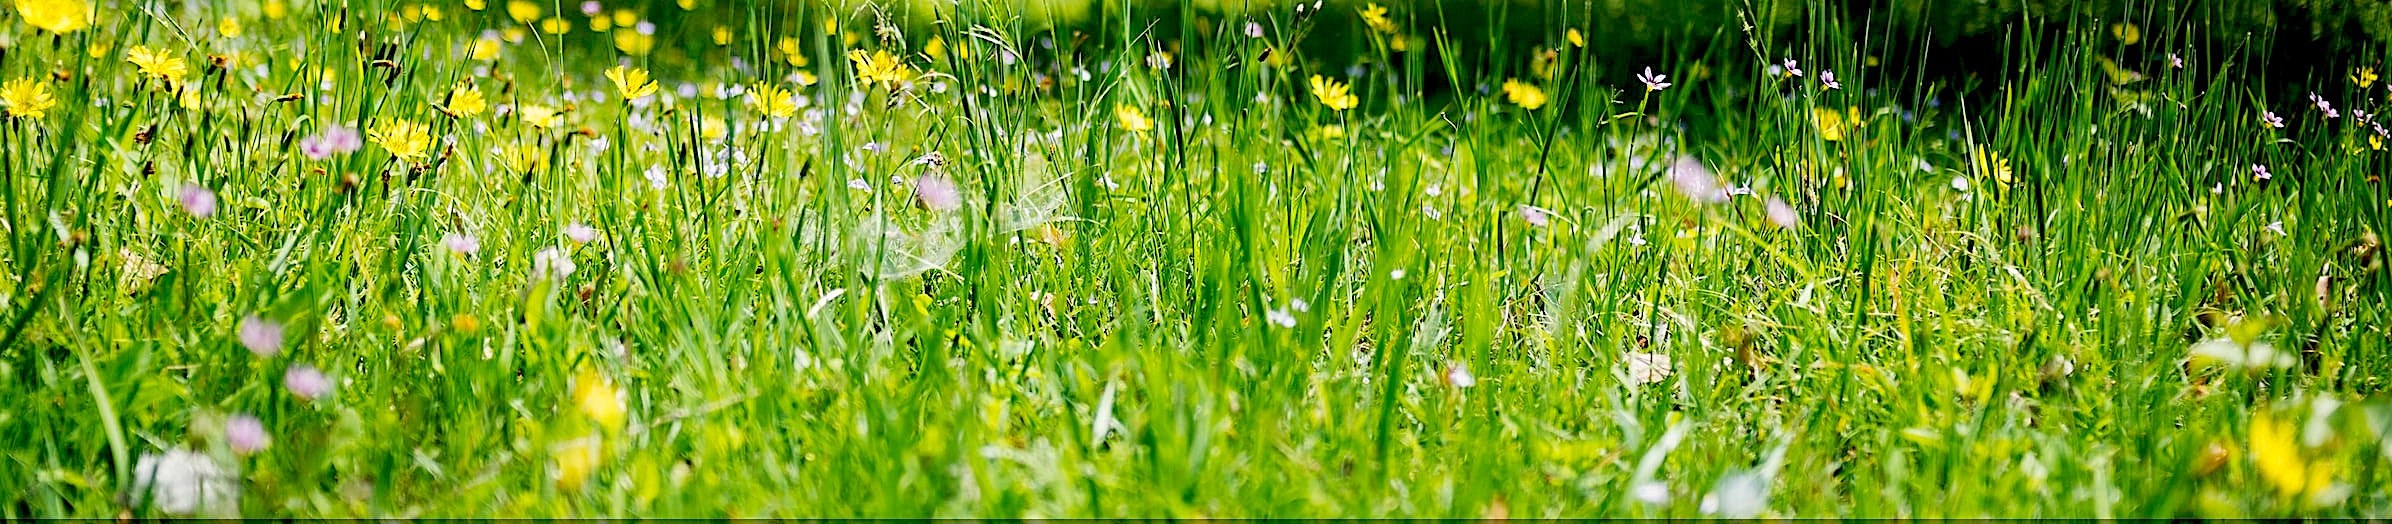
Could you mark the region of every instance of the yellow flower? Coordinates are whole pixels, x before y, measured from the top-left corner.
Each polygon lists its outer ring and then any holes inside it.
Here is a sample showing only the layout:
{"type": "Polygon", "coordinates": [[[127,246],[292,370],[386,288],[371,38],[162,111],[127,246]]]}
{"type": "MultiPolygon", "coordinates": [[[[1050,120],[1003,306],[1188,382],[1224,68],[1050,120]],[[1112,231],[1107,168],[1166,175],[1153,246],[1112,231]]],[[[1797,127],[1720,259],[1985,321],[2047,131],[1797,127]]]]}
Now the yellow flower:
{"type": "Polygon", "coordinates": [[[1525,109],[1533,111],[1539,109],[1548,102],[1548,98],[1541,88],[1532,84],[1507,79],[1502,87],[1507,99],[1525,109]]]}
{"type": "Polygon", "coordinates": [[[1814,123],[1822,139],[1828,141],[1839,141],[1844,137],[1845,126],[1843,114],[1837,111],[1826,108],[1813,108],[1814,123]]]}
{"type": "Polygon", "coordinates": [[[487,8],[486,0],[464,0],[463,4],[468,10],[475,11],[481,11],[487,8]]]}
{"type": "Polygon", "coordinates": [[[852,50],[848,56],[855,68],[857,78],[866,82],[892,86],[910,80],[910,70],[907,66],[884,50],[867,54],[862,50],[852,50]]]}
{"type": "Polygon", "coordinates": [[[494,38],[478,38],[470,45],[469,56],[474,60],[487,61],[496,59],[501,49],[501,42],[494,38]]]}
{"type": "Polygon", "coordinates": [[[31,78],[19,78],[0,85],[0,108],[4,108],[8,115],[31,118],[43,118],[48,110],[56,105],[56,101],[46,84],[31,78]]]}
{"type": "Polygon", "coordinates": [[[2362,89],[2366,89],[2372,86],[2373,83],[2379,79],[2376,69],[2372,67],[2363,67],[2354,70],[2350,77],[2352,82],[2362,89]]]}
{"type": "Polygon", "coordinates": [[[1140,108],[1130,105],[1118,105],[1115,114],[1121,128],[1130,132],[1143,134],[1153,129],[1153,125],[1140,108]]]}
{"type": "Polygon", "coordinates": [[[71,33],[89,26],[94,18],[92,5],[82,0],[15,0],[15,6],[20,18],[30,25],[57,34],[71,33]]]}
{"type": "Polygon", "coordinates": [[[569,33],[573,26],[570,22],[560,17],[553,17],[542,20],[539,24],[539,27],[542,32],[554,35],[561,35],[569,33]]]}
{"type": "Polygon", "coordinates": [[[233,17],[228,16],[220,19],[217,25],[218,34],[228,37],[237,37],[242,35],[243,31],[237,19],[233,17]]]}
{"type": "Polygon", "coordinates": [[[2120,23],[2111,26],[2111,31],[2115,37],[2119,40],[2122,45],[2131,46],[2139,43],[2141,34],[2138,25],[2131,23],[2120,23]]]}
{"type": "Polygon", "coordinates": [[[1394,33],[1397,29],[1393,21],[1387,15],[1388,9],[1375,3],[1371,3],[1359,12],[1368,26],[1381,33],[1394,33]]]}
{"type": "Polygon", "coordinates": [[[287,3],[281,0],[265,0],[260,6],[262,15],[268,19],[280,19],[288,16],[288,7],[287,3]]]}
{"type": "Polygon", "coordinates": [[[555,467],[554,480],[557,488],[564,491],[578,490],[594,470],[598,468],[602,459],[603,440],[599,434],[592,434],[586,437],[565,442],[553,449],[555,467]]]}
{"type": "Polygon", "coordinates": [[[793,72],[797,77],[797,83],[802,86],[810,86],[815,85],[818,81],[818,77],[809,71],[801,70],[793,72]]]}
{"type": "Polygon", "coordinates": [[[499,166],[511,173],[526,173],[544,169],[547,164],[547,154],[536,145],[528,144],[509,147],[503,146],[492,149],[493,156],[498,162],[499,166]]]}
{"type": "Polygon", "coordinates": [[[1586,46],[1586,42],[1582,33],[1577,29],[1573,28],[1565,32],[1565,40],[1573,46],[1582,48],[1586,46]]]}
{"type": "Polygon", "coordinates": [[[137,65],[144,75],[162,78],[171,85],[179,85],[183,77],[188,74],[188,68],[181,58],[170,51],[156,50],[143,46],[136,45],[128,50],[128,62],[137,65]]]}
{"type": "Polygon", "coordinates": [[[1982,144],[1974,146],[1971,150],[1970,155],[1972,171],[1979,180],[1990,178],[2000,187],[2008,187],[2012,180],[2012,172],[2010,164],[2003,158],[1982,144]]]}
{"type": "Polygon", "coordinates": [[[1332,125],[1321,126],[1318,130],[1324,138],[1342,138],[1347,134],[1341,125],[1332,125]]]}
{"type": "Polygon", "coordinates": [[[512,0],[507,3],[506,10],[510,18],[520,24],[529,24],[541,17],[542,10],[539,4],[526,0],[512,0]]]}
{"type": "Polygon", "coordinates": [[[619,392],[593,368],[585,367],[574,380],[573,389],[574,400],[579,409],[593,421],[609,431],[619,430],[623,426],[626,414],[626,408],[619,392]]]}
{"type": "Polygon", "coordinates": [[[2301,456],[2294,428],[2290,421],[2277,420],[2262,414],[2250,422],[2250,454],[2261,476],[2274,486],[2280,496],[2289,498],[2299,494],[2314,497],[2330,487],[2333,473],[2333,464],[2323,461],[2311,462],[2301,456]]]}
{"type": "Polygon", "coordinates": [[[653,96],[658,90],[657,84],[650,80],[648,72],[642,69],[619,65],[607,70],[604,74],[614,85],[623,98],[628,102],[653,96]]]}
{"type": "Polygon", "coordinates": [[[797,110],[790,91],[769,83],[757,83],[748,90],[747,98],[750,106],[758,112],[774,118],[786,118],[795,114],[797,110]]]}
{"type": "Polygon", "coordinates": [[[1359,100],[1351,93],[1350,86],[1338,81],[1328,79],[1319,75],[1312,75],[1309,80],[1311,91],[1321,104],[1335,111],[1342,111],[1356,107],[1359,100]]]}
{"type": "Polygon", "coordinates": [[[536,128],[545,129],[553,128],[563,123],[563,116],[561,112],[554,108],[542,105],[528,104],[520,107],[520,115],[523,122],[536,128]]]}
{"type": "Polygon", "coordinates": [[[451,115],[460,117],[473,116],[479,114],[487,109],[487,101],[478,87],[466,82],[454,88],[449,94],[445,112],[451,115]]]}
{"type": "Polygon", "coordinates": [[[732,42],[734,34],[732,29],[728,26],[716,26],[711,33],[712,41],[718,46],[728,46],[732,42]]]}
{"type": "Polygon", "coordinates": [[[368,135],[369,140],[381,146],[395,157],[407,161],[421,161],[428,158],[432,143],[432,138],[427,125],[404,120],[394,120],[386,122],[372,130],[368,135]]]}
{"type": "Polygon", "coordinates": [[[727,124],[723,120],[713,117],[706,117],[699,123],[699,134],[702,140],[709,142],[714,142],[722,140],[727,136],[728,130],[727,124]]]}
{"type": "Polygon", "coordinates": [[[634,31],[616,31],[611,33],[615,48],[620,52],[633,56],[645,56],[653,50],[655,41],[653,36],[634,31]]]}

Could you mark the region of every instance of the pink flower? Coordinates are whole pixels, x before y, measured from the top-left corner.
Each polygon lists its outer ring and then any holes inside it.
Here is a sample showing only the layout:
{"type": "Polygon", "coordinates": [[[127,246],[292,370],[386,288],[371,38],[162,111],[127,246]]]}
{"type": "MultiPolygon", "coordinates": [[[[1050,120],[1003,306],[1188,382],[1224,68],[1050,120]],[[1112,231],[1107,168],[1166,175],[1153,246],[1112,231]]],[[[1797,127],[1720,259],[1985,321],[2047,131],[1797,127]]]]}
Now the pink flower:
{"type": "Polygon", "coordinates": [[[237,337],[240,343],[256,356],[262,358],[270,358],[279,354],[284,343],[285,329],[282,324],[252,314],[243,319],[237,329],[237,337]]]}
{"type": "Polygon", "coordinates": [[[225,424],[224,433],[228,446],[235,452],[242,455],[250,455],[265,450],[270,444],[270,438],[260,420],[249,414],[233,415],[225,424]]]}
{"type": "Polygon", "coordinates": [[[288,368],[283,379],[283,384],[287,391],[300,398],[311,401],[324,399],[330,392],[331,386],[326,376],[320,371],[306,364],[298,364],[288,368]]]}
{"type": "Polygon", "coordinates": [[[1442,377],[1447,384],[1458,389],[1466,389],[1474,386],[1476,382],[1475,378],[1468,369],[1466,364],[1461,362],[1455,362],[1446,369],[1442,377]]]}
{"type": "Polygon", "coordinates": [[[944,177],[933,174],[926,174],[916,178],[913,182],[916,196],[925,207],[938,211],[949,211],[959,208],[961,204],[959,191],[955,184],[944,177]]]}
{"type": "Polygon", "coordinates": [[[1646,85],[1649,91],[1659,91],[1672,86],[1673,84],[1665,82],[1667,75],[1655,75],[1650,67],[1645,67],[1642,74],[1637,76],[1638,80],[1646,85]]]}
{"type": "Polygon", "coordinates": [[[564,236],[575,243],[585,244],[595,240],[597,238],[599,231],[588,225],[578,222],[574,222],[565,227],[563,231],[564,236]]]}
{"type": "Polygon", "coordinates": [[[1790,204],[1778,197],[1769,197],[1766,202],[1766,215],[1769,220],[1783,229],[1796,229],[1800,224],[1799,214],[1790,204]]]}
{"type": "Polygon", "coordinates": [[[1689,155],[1680,155],[1669,171],[1669,177],[1680,194],[1698,203],[1713,204],[1727,202],[1728,194],[1720,188],[1712,173],[1697,159],[1689,155]]]}
{"type": "Polygon", "coordinates": [[[196,184],[184,184],[179,190],[177,196],[178,203],[188,214],[200,218],[210,218],[217,211],[218,201],[216,194],[206,187],[196,184]]]}
{"type": "Polygon", "coordinates": [[[443,236],[443,244],[448,250],[459,255],[469,256],[478,252],[480,245],[477,237],[470,234],[452,232],[443,236]]]}
{"type": "Polygon", "coordinates": [[[2259,180],[2263,181],[2272,179],[2272,175],[2266,166],[2261,164],[2253,164],[2250,168],[2254,180],[2259,180]]]}
{"type": "Polygon", "coordinates": [[[1544,210],[1535,206],[1523,205],[1519,207],[1518,212],[1521,218],[1530,225],[1537,227],[1546,227],[1549,223],[1549,214],[1544,210]]]}
{"type": "Polygon", "coordinates": [[[1841,88],[1841,84],[1835,79],[1835,74],[1831,71],[1822,71],[1819,77],[1823,87],[1828,90],[1836,90],[1841,88]]]}

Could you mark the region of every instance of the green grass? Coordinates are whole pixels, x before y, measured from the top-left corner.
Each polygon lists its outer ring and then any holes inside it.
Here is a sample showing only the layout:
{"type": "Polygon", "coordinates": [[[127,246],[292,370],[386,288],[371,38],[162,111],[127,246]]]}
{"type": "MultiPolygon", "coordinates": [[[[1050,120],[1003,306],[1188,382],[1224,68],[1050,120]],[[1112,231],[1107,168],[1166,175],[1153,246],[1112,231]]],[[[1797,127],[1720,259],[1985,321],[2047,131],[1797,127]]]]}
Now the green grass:
{"type": "MultiPolygon", "coordinates": [[[[36,79],[56,96],[56,108],[0,122],[6,240],[0,263],[0,518],[161,515],[136,466],[185,448],[220,466],[238,505],[195,509],[205,516],[1229,517],[1234,516],[2379,517],[2392,513],[2386,312],[2384,154],[2354,114],[2386,105],[2384,82],[2266,76],[2267,35],[2206,35],[2193,15],[2146,12],[2131,43],[2106,19],[2015,19],[2001,33],[2003,64],[1972,64],[1973,77],[1932,77],[1910,34],[1816,6],[1784,19],[1665,42],[1650,63],[1545,40],[1449,41],[1436,5],[1393,5],[1397,34],[1369,30],[1355,5],[1224,12],[1108,4],[1080,29],[1052,29],[1032,7],[969,0],[944,7],[607,5],[658,24],[650,53],[619,28],[600,36],[575,4],[527,4],[574,25],[564,36],[523,30],[504,6],[337,5],[108,3],[93,28],[53,35],[7,14],[0,80],[36,79]],[[428,125],[428,155],[404,160],[378,141],[317,159],[298,145],[336,125],[372,132],[401,121],[428,125]],[[1694,163],[1748,194],[1707,205],[1679,192],[1670,166],[1694,163]],[[763,83],[797,91],[806,105],[782,120],[717,89],[763,83]],[[886,50],[909,66],[907,85],[858,81],[848,49],[886,50]],[[663,92],[629,105],[601,72],[620,63],[654,72],[663,92]],[[181,58],[191,72],[172,88],[126,61],[135,44],[181,58]],[[330,375],[331,394],[311,401],[284,387],[287,370],[304,364],[330,375]],[[1312,74],[1351,84],[1360,107],[1333,111],[1307,85],[1312,74]],[[248,316],[285,327],[270,357],[249,350],[241,326],[248,316]],[[227,426],[253,416],[272,440],[263,450],[236,449],[227,426]],[[460,81],[479,87],[492,110],[451,117],[460,81]],[[916,195],[925,176],[959,186],[952,210],[916,195]],[[1550,100],[1532,111],[1505,97],[1507,79],[1533,85],[1550,100]],[[486,29],[523,32],[485,60],[469,56],[486,29]],[[1295,43],[1349,47],[1363,64],[1315,59],[1295,43]],[[186,184],[213,193],[211,216],[182,205],[186,184]],[[528,107],[570,108],[546,128],[522,117],[528,107]],[[2318,92],[2343,115],[2330,119],[2291,92],[2318,92]],[[1676,85],[1650,92],[1632,76],[1648,66],[1676,85]],[[1790,57],[1806,74],[1789,78],[1768,68],[1790,57]],[[475,237],[471,255],[449,249],[451,235],[475,237]]],[[[1601,32],[1571,10],[1445,6],[1601,32]]]]}

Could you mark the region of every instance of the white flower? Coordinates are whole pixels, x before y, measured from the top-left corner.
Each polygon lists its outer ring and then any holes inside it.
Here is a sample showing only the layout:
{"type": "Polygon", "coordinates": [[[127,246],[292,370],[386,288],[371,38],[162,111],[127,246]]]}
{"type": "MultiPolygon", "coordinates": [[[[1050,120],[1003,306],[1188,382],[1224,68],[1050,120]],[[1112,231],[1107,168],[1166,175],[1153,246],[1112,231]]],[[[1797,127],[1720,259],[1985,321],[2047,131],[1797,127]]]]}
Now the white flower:
{"type": "Polygon", "coordinates": [[[569,276],[578,268],[569,255],[554,247],[544,247],[533,255],[533,277],[538,278],[552,278],[561,281],[569,276]]]}
{"type": "Polygon", "coordinates": [[[1474,386],[1476,382],[1475,378],[1468,369],[1466,364],[1461,362],[1455,362],[1445,370],[1443,377],[1447,384],[1458,389],[1466,389],[1474,386]]]}
{"type": "Polygon", "coordinates": [[[233,514],[238,508],[238,478],[209,456],[178,448],[167,451],[164,455],[144,454],[136,463],[132,488],[133,505],[151,507],[168,514],[186,516],[204,512],[223,515],[233,514]]]}
{"type": "Polygon", "coordinates": [[[1631,386],[1640,386],[1664,381],[1674,372],[1673,359],[1667,354],[1638,352],[1627,352],[1623,356],[1628,378],[1631,386]]]}
{"type": "Polygon", "coordinates": [[[1789,204],[1778,197],[1769,197],[1765,205],[1767,218],[1775,224],[1784,229],[1797,229],[1800,225],[1799,213],[1789,204]]]}
{"type": "Polygon", "coordinates": [[[1297,320],[1291,312],[1285,309],[1271,309],[1266,312],[1266,320],[1270,323],[1285,328],[1293,328],[1297,325],[1297,320]]]}

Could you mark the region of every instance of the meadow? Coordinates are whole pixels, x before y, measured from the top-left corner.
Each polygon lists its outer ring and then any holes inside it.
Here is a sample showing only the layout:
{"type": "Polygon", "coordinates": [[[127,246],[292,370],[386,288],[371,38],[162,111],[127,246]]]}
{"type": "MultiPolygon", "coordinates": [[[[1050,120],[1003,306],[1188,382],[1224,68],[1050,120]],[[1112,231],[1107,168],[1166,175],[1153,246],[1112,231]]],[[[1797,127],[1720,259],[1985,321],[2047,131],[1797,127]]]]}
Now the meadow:
{"type": "Polygon", "coordinates": [[[1824,4],[1742,3],[1734,23],[1625,54],[1588,46],[1615,28],[1567,3],[1134,3],[1064,16],[1027,2],[804,3],[409,0],[10,0],[0,33],[0,517],[264,517],[2195,517],[2392,515],[2392,402],[2387,402],[2386,142],[2382,53],[2353,53],[2302,77],[2270,77],[2271,33],[2210,33],[2199,17],[2165,9],[2003,20],[1968,76],[1926,73],[1942,57],[1867,13],[1824,4]],[[1458,12],[1546,22],[1535,36],[1450,28],[1458,12]]]}

